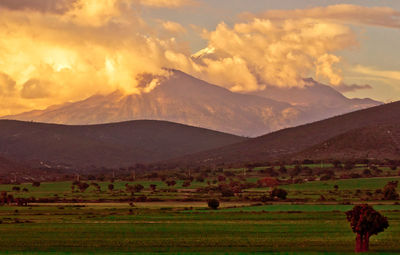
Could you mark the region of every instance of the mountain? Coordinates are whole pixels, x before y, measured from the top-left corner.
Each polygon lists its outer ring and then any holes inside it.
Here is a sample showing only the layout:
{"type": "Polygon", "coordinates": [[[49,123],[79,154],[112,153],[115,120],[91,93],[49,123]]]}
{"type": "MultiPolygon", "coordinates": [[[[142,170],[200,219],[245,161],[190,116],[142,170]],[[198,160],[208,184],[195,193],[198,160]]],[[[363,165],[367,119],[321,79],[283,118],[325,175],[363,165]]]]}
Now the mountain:
{"type": "Polygon", "coordinates": [[[334,159],[346,160],[351,159],[377,159],[381,160],[386,159],[400,159],[400,124],[394,125],[374,126],[360,129],[352,130],[343,134],[334,137],[324,142],[307,149],[297,154],[294,158],[319,160],[334,159]]]}
{"type": "Polygon", "coordinates": [[[73,126],[4,120],[0,120],[0,156],[19,162],[28,162],[33,165],[41,164],[54,166],[58,164],[68,165],[72,167],[99,166],[113,167],[128,166],[138,163],[145,163],[163,160],[188,154],[220,147],[246,140],[245,138],[210,130],[162,121],[152,121],[148,120],[106,124],[101,125],[73,126]]]}
{"type": "Polygon", "coordinates": [[[319,144],[329,139],[353,130],[380,125],[395,125],[400,124],[400,101],[392,103],[361,110],[328,119],[300,126],[285,129],[239,143],[220,148],[217,150],[212,150],[190,155],[171,161],[171,163],[200,164],[244,163],[253,162],[260,162],[287,157],[292,154],[298,153],[308,148],[319,144]]]}
{"type": "Polygon", "coordinates": [[[252,92],[249,94],[260,96],[274,100],[289,103],[305,112],[307,112],[310,117],[307,122],[317,121],[329,117],[371,107],[379,105],[383,103],[367,98],[363,99],[355,98],[351,99],[346,97],[342,94],[331,87],[320,83],[310,78],[304,79],[305,86],[301,87],[283,87],[269,86],[264,90],[252,92]]]}
{"type": "MultiPolygon", "coordinates": [[[[8,119],[49,123],[82,125],[107,123],[143,119],[164,120],[245,136],[254,137],[284,128],[302,124],[328,117],[360,108],[376,105],[377,102],[365,100],[359,101],[348,99],[330,87],[321,85],[312,87],[302,90],[290,89],[286,90],[282,88],[282,94],[289,93],[292,95],[287,98],[278,96],[279,88],[273,89],[254,95],[248,95],[232,92],[224,88],[208,83],[176,70],[171,70],[171,75],[167,78],[161,78],[158,86],[148,93],[126,95],[119,91],[106,95],[95,95],[82,101],[53,106],[45,110],[38,110],[11,116],[2,117],[8,119]],[[314,100],[312,106],[307,106],[298,103],[298,99],[291,102],[295,105],[283,101],[296,98],[297,94],[306,101],[314,100]],[[331,100],[331,108],[322,107],[322,103],[329,103],[328,98],[340,98],[336,101],[331,100]],[[319,94],[314,92],[321,90],[319,94]]],[[[144,84],[151,81],[151,77],[144,75],[140,81],[144,84]]]]}
{"type": "Polygon", "coordinates": [[[12,116],[8,116],[4,118],[28,121],[32,120],[40,122],[64,124],[77,124],[81,125],[116,122],[141,119],[164,120],[236,134],[247,136],[253,136],[301,123],[303,112],[288,104],[256,96],[234,93],[224,88],[207,83],[179,71],[172,71],[172,75],[168,78],[162,80],[160,85],[148,93],[125,95],[119,91],[106,95],[96,95],[82,101],[51,107],[43,111],[34,111],[12,116]]]}

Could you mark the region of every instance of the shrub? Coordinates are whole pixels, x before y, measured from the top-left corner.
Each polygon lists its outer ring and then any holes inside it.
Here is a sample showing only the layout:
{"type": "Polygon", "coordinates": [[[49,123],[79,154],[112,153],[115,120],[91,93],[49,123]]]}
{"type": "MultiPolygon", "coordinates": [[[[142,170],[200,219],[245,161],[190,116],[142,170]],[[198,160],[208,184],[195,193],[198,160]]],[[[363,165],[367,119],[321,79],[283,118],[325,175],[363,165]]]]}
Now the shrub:
{"type": "Polygon", "coordinates": [[[141,192],[144,188],[144,186],[140,184],[136,184],[133,188],[133,191],[136,192],[141,192]]]}
{"type": "Polygon", "coordinates": [[[283,200],[285,200],[287,196],[287,194],[288,194],[286,190],[278,188],[274,188],[271,192],[271,198],[277,198],[283,200]]]}
{"type": "Polygon", "coordinates": [[[42,184],[40,182],[36,181],[32,183],[32,186],[34,187],[38,187],[42,184]]]}
{"type": "Polygon", "coordinates": [[[216,199],[211,199],[209,200],[208,201],[208,207],[211,209],[216,210],[219,206],[220,204],[218,200],[216,199]]]}

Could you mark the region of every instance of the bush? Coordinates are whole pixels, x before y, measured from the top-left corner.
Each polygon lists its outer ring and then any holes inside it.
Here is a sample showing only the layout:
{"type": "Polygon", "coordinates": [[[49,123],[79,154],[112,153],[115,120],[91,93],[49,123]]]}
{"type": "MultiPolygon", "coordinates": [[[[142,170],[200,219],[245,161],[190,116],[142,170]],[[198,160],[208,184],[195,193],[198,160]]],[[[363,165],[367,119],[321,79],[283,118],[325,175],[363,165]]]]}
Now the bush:
{"type": "Polygon", "coordinates": [[[208,202],[208,207],[211,209],[216,210],[219,206],[220,204],[218,200],[216,199],[210,199],[208,202]]]}
{"type": "Polygon", "coordinates": [[[231,189],[225,188],[221,190],[221,193],[222,197],[233,197],[234,195],[234,193],[231,189]]]}
{"type": "Polygon", "coordinates": [[[34,187],[38,187],[42,184],[40,182],[36,181],[32,183],[32,186],[34,187]]]}
{"type": "Polygon", "coordinates": [[[399,198],[399,194],[397,192],[395,187],[391,185],[387,185],[383,190],[383,199],[386,200],[398,200],[399,198]]]}
{"type": "Polygon", "coordinates": [[[133,188],[133,191],[136,192],[141,192],[144,188],[144,186],[140,184],[136,184],[133,188]]]}
{"type": "Polygon", "coordinates": [[[277,198],[283,200],[285,200],[287,196],[287,194],[288,194],[286,190],[278,188],[274,188],[271,193],[271,198],[277,198]]]}

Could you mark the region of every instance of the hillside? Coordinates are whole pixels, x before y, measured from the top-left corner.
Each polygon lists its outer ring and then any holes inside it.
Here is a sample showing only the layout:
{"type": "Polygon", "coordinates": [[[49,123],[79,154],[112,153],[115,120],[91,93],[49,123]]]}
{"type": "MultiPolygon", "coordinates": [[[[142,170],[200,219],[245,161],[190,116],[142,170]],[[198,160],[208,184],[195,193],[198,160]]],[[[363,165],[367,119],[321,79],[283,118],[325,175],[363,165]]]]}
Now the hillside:
{"type": "Polygon", "coordinates": [[[3,157],[0,157],[0,175],[1,175],[14,172],[24,171],[26,168],[23,166],[7,159],[3,157]]]}
{"type": "Polygon", "coordinates": [[[353,130],[334,137],[320,144],[311,147],[301,152],[294,156],[295,159],[311,159],[315,160],[336,159],[344,160],[353,159],[390,159],[400,159],[400,125],[382,126],[376,126],[353,130]]]}
{"type": "Polygon", "coordinates": [[[400,101],[357,111],[328,119],[296,127],[285,129],[239,143],[224,147],[217,150],[212,150],[184,157],[173,162],[192,164],[208,164],[231,163],[257,162],[280,158],[280,157],[300,152],[312,146],[316,145],[336,136],[356,129],[379,125],[394,125],[400,123],[400,101]]]}
{"type": "Polygon", "coordinates": [[[62,164],[81,167],[86,166],[127,166],[136,163],[144,163],[158,161],[219,147],[243,141],[245,138],[200,128],[162,121],[152,121],[146,120],[98,125],[78,126],[73,126],[4,120],[0,120],[0,156],[15,160],[33,163],[44,162],[51,165],[62,164]]]}

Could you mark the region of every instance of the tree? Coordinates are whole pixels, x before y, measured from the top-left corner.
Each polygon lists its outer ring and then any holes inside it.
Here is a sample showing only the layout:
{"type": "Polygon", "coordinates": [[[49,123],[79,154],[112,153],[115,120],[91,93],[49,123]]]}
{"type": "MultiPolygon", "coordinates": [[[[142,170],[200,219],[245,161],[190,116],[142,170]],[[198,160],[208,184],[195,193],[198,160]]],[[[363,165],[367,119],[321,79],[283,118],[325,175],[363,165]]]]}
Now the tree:
{"type": "Polygon", "coordinates": [[[42,184],[40,182],[36,181],[35,180],[32,184],[33,187],[38,187],[42,184]]]}
{"type": "Polygon", "coordinates": [[[177,185],[176,184],[176,181],[174,180],[167,180],[166,183],[168,187],[173,186],[177,185]]]}
{"type": "Polygon", "coordinates": [[[278,188],[274,188],[271,192],[271,198],[275,198],[275,197],[280,199],[285,200],[287,196],[287,191],[283,189],[278,188]]]}
{"type": "Polygon", "coordinates": [[[356,233],[356,243],[355,252],[367,252],[369,249],[369,239],[372,235],[376,235],[379,233],[384,231],[389,225],[386,217],[382,216],[379,212],[375,211],[371,205],[370,207],[367,203],[362,205],[357,205],[351,210],[346,213],[347,218],[354,233],[356,233]]]}
{"type": "Polygon", "coordinates": [[[208,200],[208,207],[215,210],[219,207],[220,204],[218,200],[216,199],[212,199],[208,200]]]}
{"type": "Polygon", "coordinates": [[[333,164],[332,162],[334,168],[337,169],[341,169],[343,167],[341,161],[337,160],[335,160],[334,162],[333,160],[333,164]]]}
{"type": "Polygon", "coordinates": [[[156,191],[157,185],[155,184],[150,184],[150,187],[153,192],[156,191]]]}
{"type": "Polygon", "coordinates": [[[355,167],[355,163],[351,161],[346,161],[344,165],[344,169],[347,170],[351,170],[355,167]]]}
{"type": "Polygon", "coordinates": [[[394,181],[392,182],[388,182],[384,188],[383,191],[383,199],[386,200],[397,200],[399,199],[399,195],[396,190],[396,189],[398,185],[398,181],[394,181]]]}
{"type": "Polygon", "coordinates": [[[141,192],[144,188],[144,186],[140,184],[138,184],[134,185],[133,189],[134,187],[134,192],[141,192]]]}
{"type": "Polygon", "coordinates": [[[182,187],[189,187],[191,185],[191,181],[189,180],[185,180],[182,185],[182,187]]]}
{"type": "Polygon", "coordinates": [[[80,182],[78,186],[79,188],[82,193],[85,192],[85,191],[89,186],[90,185],[85,182],[81,183],[80,182]]]}

